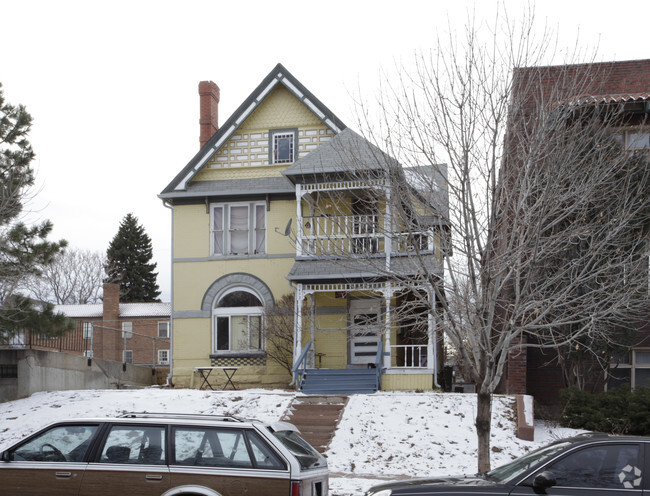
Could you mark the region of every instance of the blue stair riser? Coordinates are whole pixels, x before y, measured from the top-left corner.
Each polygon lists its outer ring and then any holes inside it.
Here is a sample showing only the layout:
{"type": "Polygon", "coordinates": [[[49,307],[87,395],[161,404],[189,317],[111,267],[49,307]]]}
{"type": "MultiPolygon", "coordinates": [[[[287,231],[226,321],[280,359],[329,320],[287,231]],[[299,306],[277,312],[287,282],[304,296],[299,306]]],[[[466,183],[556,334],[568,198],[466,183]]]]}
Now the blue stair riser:
{"type": "Polygon", "coordinates": [[[305,372],[303,384],[301,389],[303,393],[310,394],[362,394],[373,393],[377,391],[377,377],[376,370],[372,369],[313,369],[305,372]]]}

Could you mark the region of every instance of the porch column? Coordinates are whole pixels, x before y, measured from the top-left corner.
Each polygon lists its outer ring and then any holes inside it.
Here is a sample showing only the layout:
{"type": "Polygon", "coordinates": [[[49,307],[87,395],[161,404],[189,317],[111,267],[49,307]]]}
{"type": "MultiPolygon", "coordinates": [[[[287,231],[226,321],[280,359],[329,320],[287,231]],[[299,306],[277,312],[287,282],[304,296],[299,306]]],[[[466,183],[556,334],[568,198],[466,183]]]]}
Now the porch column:
{"type": "Polygon", "coordinates": [[[304,296],[303,285],[299,283],[298,284],[295,291],[294,306],[294,346],[293,357],[294,365],[296,364],[302,350],[302,303],[304,296]]]}
{"type": "Polygon", "coordinates": [[[297,216],[296,229],[297,233],[296,248],[296,256],[302,256],[303,235],[302,208],[302,191],[301,184],[297,183],[296,186],[296,194],[297,216]]]}
{"type": "Polygon", "coordinates": [[[390,185],[385,188],[386,202],[386,208],[384,224],[384,241],[386,265],[386,270],[389,271],[391,266],[392,238],[394,234],[392,230],[391,198],[391,191],[390,185]]]}
{"type": "Polygon", "coordinates": [[[384,350],[387,354],[383,358],[383,362],[384,368],[388,369],[391,368],[391,358],[392,354],[391,345],[391,300],[393,292],[392,285],[389,281],[386,285],[383,292],[385,307],[385,326],[384,324],[385,341],[384,350]]]}
{"type": "Polygon", "coordinates": [[[434,317],[435,305],[435,294],[433,290],[427,289],[429,304],[427,335],[428,335],[427,352],[427,360],[428,368],[433,369],[434,383],[437,387],[438,386],[436,374],[437,368],[437,340],[436,321],[434,317]]]}

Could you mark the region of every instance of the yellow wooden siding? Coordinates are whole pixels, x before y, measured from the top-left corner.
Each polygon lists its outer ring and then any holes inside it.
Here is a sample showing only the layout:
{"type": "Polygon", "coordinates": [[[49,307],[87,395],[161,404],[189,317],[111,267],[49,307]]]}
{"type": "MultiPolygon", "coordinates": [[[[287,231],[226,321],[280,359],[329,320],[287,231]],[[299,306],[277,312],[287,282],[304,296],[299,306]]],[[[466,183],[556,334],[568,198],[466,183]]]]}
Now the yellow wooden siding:
{"type": "Polygon", "coordinates": [[[236,179],[244,179],[279,176],[282,170],[291,164],[285,164],[281,166],[269,165],[269,131],[277,129],[298,129],[298,142],[294,144],[296,159],[303,157],[323,143],[329,141],[335,134],[324,124],[298,99],[283,86],[278,85],[264,100],[209,160],[199,173],[194,177],[193,181],[236,179]]]}
{"type": "Polygon", "coordinates": [[[197,205],[179,205],[174,207],[173,212],[173,250],[174,258],[190,258],[205,257],[209,256],[210,244],[210,215],[206,213],[206,207],[202,204],[197,205]]]}
{"type": "Polygon", "coordinates": [[[243,273],[253,275],[264,282],[269,288],[276,299],[291,290],[285,278],[294,262],[290,256],[285,258],[261,259],[245,259],[239,260],[233,259],[218,261],[174,263],[174,311],[199,310],[204,294],[213,283],[222,276],[232,273],[243,273]]]}
{"type": "Polygon", "coordinates": [[[317,126],[322,124],[319,118],[307,107],[288,90],[282,85],[277,85],[272,91],[248,118],[247,118],[239,129],[243,131],[249,131],[259,129],[271,129],[295,127],[317,126]]]}
{"type": "Polygon", "coordinates": [[[397,375],[389,374],[384,374],[382,377],[382,390],[387,391],[429,391],[433,390],[433,378],[431,374],[401,374],[397,375]]]}

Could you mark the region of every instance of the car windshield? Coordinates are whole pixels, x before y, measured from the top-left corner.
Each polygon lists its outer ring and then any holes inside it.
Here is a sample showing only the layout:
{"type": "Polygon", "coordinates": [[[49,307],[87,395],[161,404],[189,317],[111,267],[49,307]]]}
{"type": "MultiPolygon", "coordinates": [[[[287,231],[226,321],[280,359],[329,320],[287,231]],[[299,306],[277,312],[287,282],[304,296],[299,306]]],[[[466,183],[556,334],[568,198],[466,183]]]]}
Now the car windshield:
{"type": "Polygon", "coordinates": [[[325,458],[295,432],[291,431],[275,431],[273,433],[281,442],[297,459],[302,469],[307,469],[312,468],[323,467],[327,465],[325,458]]]}
{"type": "Polygon", "coordinates": [[[542,462],[570,445],[568,442],[562,442],[541,448],[519,458],[510,463],[495,469],[485,474],[486,479],[497,482],[506,483],[510,481],[527,469],[542,462]]]}

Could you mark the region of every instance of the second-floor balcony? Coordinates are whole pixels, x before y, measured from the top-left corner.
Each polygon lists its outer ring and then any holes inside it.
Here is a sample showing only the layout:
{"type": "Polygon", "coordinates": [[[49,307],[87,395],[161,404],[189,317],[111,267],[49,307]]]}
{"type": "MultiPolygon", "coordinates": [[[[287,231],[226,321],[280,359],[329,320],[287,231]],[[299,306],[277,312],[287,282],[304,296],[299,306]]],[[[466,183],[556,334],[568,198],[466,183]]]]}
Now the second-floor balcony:
{"type": "Polygon", "coordinates": [[[385,216],[378,214],[360,215],[306,216],[301,218],[301,228],[298,233],[298,256],[314,257],[325,256],[370,255],[403,255],[415,253],[430,254],[435,253],[433,230],[423,230],[415,232],[402,232],[398,230],[387,229],[385,216]]]}

